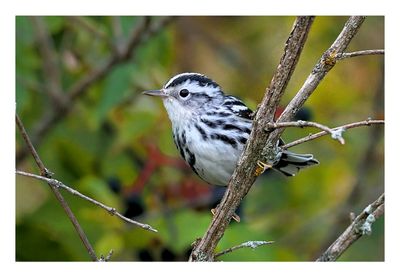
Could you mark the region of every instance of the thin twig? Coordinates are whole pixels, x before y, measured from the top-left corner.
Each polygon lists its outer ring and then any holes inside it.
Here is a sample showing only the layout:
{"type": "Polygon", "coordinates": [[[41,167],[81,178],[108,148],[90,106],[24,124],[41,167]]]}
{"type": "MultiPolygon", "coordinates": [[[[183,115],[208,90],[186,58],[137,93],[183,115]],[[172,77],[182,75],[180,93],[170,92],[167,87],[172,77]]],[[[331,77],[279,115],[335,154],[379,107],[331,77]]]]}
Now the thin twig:
{"type": "Polygon", "coordinates": [[[228,253],[232,252],[238,249],[245,248],[250,248],[254,249],[258,247],[263,245],[270,244],[274,243],[274,241],[248,241],[236,246],[234,246],[218,253],[214,255],[214,258],[216,258],[228,253]]]}
{"type": "Polygon", "coordinates": [[[158,232],[157,230],[150,226],[151,225],[141,223],[128,218],[117,212],[115,208],[106,205],[85,195],[74,189],[55,179],[50,179],[45,177],[30,173],[22,171],[17,170],[16,173],[17,174],[38,179],[44,181],[45,181],[55,188],[61,188],[67,191],[73,195],[77,196],[98,206],[104,209],[110,213],[111,215],[115,215],[123,220],[127,222],[138,226],[144,229],[149,230],[154,232],[158,232]]]}
{"type": "Polygon", "coordinates": [[[369,55],[384,55],[384,49],[376,49],[372,50],[363,50],[352,52],[339,54],[336,56],[336,60],[343,60],[343,59],[355,57],[369,55]]]}
{"type": "Polygon", "coordinates": [[[370,235],[372,231],[371,227],[373,222],[384,214],[384,193],[379,198],[365,208],[354,220],[347,228],[337,239],[334,243],[331,244],[328,248],[316,261],[336,261],[348,247],[349,247],[363,235],[370,235]]]}
{"type": "Polygon", "coordinates": [[[80,225],[77,219],[66,201],[58,189],[58,188],[54,187],[49,184],[49,185],[53,192],[55,196],[64,210],[67,216],[70,220],[73,226],[81,240],[89,255],[93,262],[98,260],[95,252],[88,238],[83,229],[80,225]]]}
{"type": "Polygon", "coordinates": [[[22,122],[17,114],[16,115],[16,124],[26,144],[36,163],[40,171],[41,175],[47,177],[51,177],[52,173],[45,167],[39,156],[30,139],[24,127],[22,122]]]}
{"type": "MultiPolygon", "coordinates": [[[[384,120],[376,120],[368,119],[364,121],[355,122],[340,126],[332,129],[333,131],[338,130],[342,130],[344,131],[348,129],[365,126],[369,126],[375,124],[384,124],[384,120]]],[[[287,149],[294,146],[313,140],[328,134],[330,133],[326,131],[322,131],[314,134],[311,134],[305,137],[292,142],[286,144],[280,147],[283,149],[287,149]]]]}
{"type": "Polygon", "coordinates": [[[331,134],[332,138],[337,140],[342,144],[346,143],[345,142],[344,138],[342,136],[343,131],[344,133],[344,129],[340,128],[338,128],[332,129],[326,126],[316,122],[312,122],[308,121],[298,120],[299,121],[291,122],[272,122],[267,124],[266,131],[271,131],[271,129],[283,128],[290,127],[314,127],[322,130],[327,133],[331,134]]]}
{"type": "MultiPolygon", "coordinates": [[[[55,196],[64,210],[67,216],[70,220],[77,233],[85,247],[92,261],[96,261],[98,260],[95,252],[86,235],[72,211],[57,187],[53,186],[48,182],[48,184],[52,190],[55,196]]],[[[40,158],[29,137],[22,123],[17,114],[16,115],[16,123],[19,129],[21,134],[27,145],[29,150],[34,158],[34,159],[40,170],[42,176],[38,176],[50,180],[52,174],[44,165],[40,158]]]]}

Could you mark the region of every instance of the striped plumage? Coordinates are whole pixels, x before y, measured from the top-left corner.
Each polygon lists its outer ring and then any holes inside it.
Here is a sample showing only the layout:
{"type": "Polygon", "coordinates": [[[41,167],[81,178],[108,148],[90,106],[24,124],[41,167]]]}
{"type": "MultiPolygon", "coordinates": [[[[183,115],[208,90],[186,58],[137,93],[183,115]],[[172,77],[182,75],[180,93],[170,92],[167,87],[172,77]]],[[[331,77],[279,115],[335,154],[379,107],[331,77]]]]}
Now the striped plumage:
{"type": "MultiPolygon", "coordinates": [[[[209,78],[199,73],[182,73],[171,78],[161,90],[143,92],[144,94],[162,97],[164,105],[172,123],[174,141],[181,155],[193,170],[197,174],[208,183],[216,185],[226,186],[234,170],[238,159],[251,132],[252,120],[250,116],[252,112],[242,101],[232,95],[225,95],[218,84],[209,78]]],[[[297,154],[287,151],[283,151],[280,159],[273,167],[288,176],[293,176],[301,168],[319,163],[311,154],[297,154]]]]}

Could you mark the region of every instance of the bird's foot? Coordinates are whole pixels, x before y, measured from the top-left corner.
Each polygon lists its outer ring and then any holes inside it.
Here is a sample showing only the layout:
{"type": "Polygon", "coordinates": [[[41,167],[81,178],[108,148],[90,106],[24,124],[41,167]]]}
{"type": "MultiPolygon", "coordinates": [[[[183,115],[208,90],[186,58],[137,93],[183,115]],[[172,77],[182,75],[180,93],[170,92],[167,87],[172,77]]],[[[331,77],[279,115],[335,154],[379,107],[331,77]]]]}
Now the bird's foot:
{"type": "Polygon", "coordinates": [[[259,160],[258,159],[257,164],[258,167],[257,168],[256,167],[255,176],[259,177],[258,176],[265,172],[265,170],[270,169],[268,168],[272,168],[272,165],[265,163],[259,160]]]}

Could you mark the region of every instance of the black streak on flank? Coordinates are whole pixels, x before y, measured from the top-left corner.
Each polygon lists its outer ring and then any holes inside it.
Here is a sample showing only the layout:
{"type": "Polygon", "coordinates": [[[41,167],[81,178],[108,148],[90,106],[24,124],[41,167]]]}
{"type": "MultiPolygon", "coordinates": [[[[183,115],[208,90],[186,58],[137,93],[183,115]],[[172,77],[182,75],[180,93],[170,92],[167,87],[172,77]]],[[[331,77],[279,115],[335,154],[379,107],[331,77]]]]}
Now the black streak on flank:
{"type": "Polygon", "coordinates": [[[198,175],[198,173],[194,167],[195,163],[196,163],[196,159],[194,154],[187,148],[185,148],[185,151],[188,155],[188,159],[187,161],[189,165],[196,174],[198,175]]]}
{"type": "Polygon", "coordinates": [[[225,143],[230,145],[234,148],[236,149],[237,148],[237,144],[236,140],[228,137],[228,136],[220,134],[213,134],[212,133],[211,138],[216,140],[220,140],[225,143]]]}
{"type": "Polygon", "coordinates": [[[184,130],[181,134],[182,144],[182,145],[186,145],[187,141],[186,140],[186,134],[184,130]]]}
{"type": "Polygon", "coordinates": [[[247,139],[248,138],[243,137],[239,137],[238,140],[240,143],[244,145],[245,143],[246,145],[247,139]]]}
{"type": "Polygon", "coordinates": [[[233,114],[231,113],[225,112],[221,111],[221,112],[214,111],[210,111],[206,113],[206,115],[211,116],[226,117],[230,116],[231,115],[233,114]]]}
{"type": "Polygon", "coordinates": [[[240,127],[233,124],[227,124],[223,125],[223,130],[236,130],[247,133],[248,134],[250,134],[251,130],[249,128],[245,127],[240,127]]]}
{"type": "Polygon", "coordinates": [[[192,81],[196,81],[198,82],[200,86],[205,87],[203,86],[208,86],[219,87],[219,85],[211,79],[203,75],[197,74],[185,74],[181,76],[172,81],[172,82],[165,88],[174,87],[187,81],[188,80],[192,81]]]}
{"type": "Polygon", "coordinates": [[[235,125],[231,124],[226,124],[224,125],[223,126],[223,130],[236,130],[241,131],[243,130],[239,127],[235,125]]]}
{"type": "Polygon", "coordinates": [[[197,124],[195,124],[195,127],[199,132],[204,140],[207,140],[208,138],[207,134],[203,128],[202,128],[197,124]]]}
{"type": "Polygon", "coordinates": [[[224,120],[216,120],[212,121],[202,118],[201,121],[202,122],[208,126],[209,127],[214,129],[221,125],[225,124],[226,121],[224,120]]]}
{"type": "Polygon", "coordinates": [[[185,157],[183,149],[183,145],[179,138],[179,136],[174,136],[174,141],[176,145],[176,146],[178,149],[182,158],[185,159],[185,157]]]}
{"type": "Polygon", "coordinates": [[[249,128],[244,128],[243,131],[248,134],[250,135],[251,131],[249,128]]]}
{"type": "Polygon", "coordinates": [[[217,126],[216,122],[210,121],[205,119],[201,119],[201,121],[209,127],[212,128],[217,128],[217,126]]]}

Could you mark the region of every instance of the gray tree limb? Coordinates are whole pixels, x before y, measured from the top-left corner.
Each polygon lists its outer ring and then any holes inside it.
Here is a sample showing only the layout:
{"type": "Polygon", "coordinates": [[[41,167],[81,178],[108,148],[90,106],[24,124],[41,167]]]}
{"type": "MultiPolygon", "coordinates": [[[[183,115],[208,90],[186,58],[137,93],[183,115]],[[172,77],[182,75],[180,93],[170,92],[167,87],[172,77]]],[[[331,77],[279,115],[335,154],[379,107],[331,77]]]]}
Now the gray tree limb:
{"type": "Polygon", "coordinates": [[[247,193],[256,178],[255,173],[257,162],[261,158],[260,154],[262,150],[268,135],[264,130],[267,122],[272,121],[278,104],[297,63],[313,21],[315,17],[298,17],[295,22],[285,46],[284,52],[276,71],[261,103],[255,119],[250,137],[236,169],[229,183],[228,188],[218,208],[211,223],[202,239],[198,242],[192,251],[189,261],[213,261],[215,248],[222,237],[228,225],[233,214],[243,198],[247,193]]]}
{"type": "MultiPolygon", "coordinates": [[[[258,161],[265,159],[273,161],[276,156],[276,148],[277,142],[285,128],[280,128],[270,132],[265,132],[268,123],[272,122],[277,107],[297,62],[314,18],[310,17],[298,17],[286,43],[284,53],[256,114],[250,136],[229,183],[228,188],[218,208],[210,225],[204,235],[194,248],[188,261],[214,261],[214,249],[222,237],[235,211],[255,181],[258,161]]],[[[300,90],[288,105],[277,121],[281,122],[290,121],[323,79],[335,64],[337,55],[344,52],[352,39],[359,29],[365,18],[361,16],[351,16],[333,44],[322,56],[300,90]]]]}
{"type": "Polygon", "coordinates": [[[372,231],[371,227],[373,222],[384,214],[384,193],[379,198],[365,208],[352,222],[342,234],[338,237],[336,241],[331,244],[328,248],[316,261],[335,261],[357,240],[364,235],[369,235],[372,231]]]}

